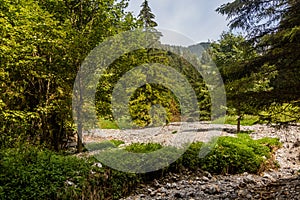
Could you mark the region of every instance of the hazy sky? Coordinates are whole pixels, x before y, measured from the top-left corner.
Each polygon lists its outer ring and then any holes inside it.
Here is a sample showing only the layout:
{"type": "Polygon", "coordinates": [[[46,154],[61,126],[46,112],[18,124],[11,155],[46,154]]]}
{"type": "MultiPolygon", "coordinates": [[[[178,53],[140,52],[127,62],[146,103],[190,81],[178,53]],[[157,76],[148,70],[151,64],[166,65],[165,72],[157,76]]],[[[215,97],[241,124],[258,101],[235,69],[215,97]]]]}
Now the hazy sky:
{"type": "MultiPolygon", "coordinates": [[[[216,8],[225,3],[232,1],[233,0],[148,0],[150,6],[152,10],[156,17],[155,20],[159,25],[158,28],[170,30],[181,34],[186,37],[191,39],[197,43],[202,42],[206,42],[209,40],[218,40],[220,35],[224,30],[228,30],[227,25],[226,17],[219,14],[215,11],[216,8]]],[[[139,14],[140,6],[144,0],[130,0],[128,10],[133,12],[136,17],[139,14]]],[[[183,38],[181,43],[185,43],[183,38]]]]}

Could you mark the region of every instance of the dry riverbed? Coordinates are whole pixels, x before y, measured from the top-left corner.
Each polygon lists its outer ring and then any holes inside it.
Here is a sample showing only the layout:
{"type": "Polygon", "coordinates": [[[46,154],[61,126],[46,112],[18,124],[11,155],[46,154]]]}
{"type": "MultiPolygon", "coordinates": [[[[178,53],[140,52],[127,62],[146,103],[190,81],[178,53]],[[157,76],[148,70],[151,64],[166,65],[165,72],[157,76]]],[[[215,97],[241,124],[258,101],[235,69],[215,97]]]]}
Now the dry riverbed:
{"type": "MultiPolygon", "coordinates": [[[[218,199],[300,199],[300,180],[299,176],[300,162],[300,125],[289,126],[281,129],[274,127],[263,125],[255,125],[253,126],[242,126],[242,131],[254,131],[249,135],[255,139],[266,137],[278,137],[283,144],[283,147],[276,151],[276,158],[281,167],[277,171],[270,170],[259,175],[255,175],[246,173],[238,175],[229,175],[225,176],[221,175],[216,176],[200,170],[196,172],[187,171],[181,174],[170,174],[162,179],[156,180],[151,184],[142,186],[131,196],[125,199],[218,199]]],[[[179,146],[187,142],[198,141],[209,141],[212,137],[228,135],[235,137],[235,126],[229,125],[212,125],[206,122],[199,123],[185,123],[183,124],[175,123],[162,127],[150,128],[131,130],[92,130],[83,137],[85,142],[91,142],[115,139],[124,141],[126,145],[139,142],[141,143],[154,142],[168,145],[179,146]]]]}

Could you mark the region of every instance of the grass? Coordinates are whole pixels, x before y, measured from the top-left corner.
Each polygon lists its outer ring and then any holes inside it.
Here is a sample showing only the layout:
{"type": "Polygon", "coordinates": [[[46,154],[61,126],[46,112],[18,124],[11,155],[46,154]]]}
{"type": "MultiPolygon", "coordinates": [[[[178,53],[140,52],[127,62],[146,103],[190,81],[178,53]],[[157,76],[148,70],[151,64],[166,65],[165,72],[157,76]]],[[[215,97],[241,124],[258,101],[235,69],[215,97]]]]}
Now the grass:
{"type": "Polygon", "coordinates": [[[126,146],[125,150],[130,151],[128,152],[139,153],[147,153],[152,152],[158,150],[162,148],[162,145],[161,145],[157,143],[134,143],[128,146],[126,146]]]}
{"type": "Polygon", "coordinates": [[[92,151],[103,150],[112,149],[117,147],[121,145],[122,144],[124,144],[124,142],[120,140],[109,140],[105,141],[99,142],[94,142],[88,143],[86,144],[86,148],[88,151],[92,151]]]}
{"type": "MultiPolygon", "coordinates": [[[[217,142],[215,146],[210,146],[212,145],[200,142],[192,143],[180,158],[174,163],[170,165],[170,169],[175,169],[184,168],[194,170],[199,168],[216,174],[233,174],[246,172],[255,173],[259,173],[269,168],[276,168],[277,166],[273,156],[274,151],[281,147],[282,144],[280,143],[278,138],[263,138],[258,140],[254,140],[246,133],[240,133],[235,137],[224,136],[217,138],[217,142]],[[203,148],[211,149],[206,156],[202,157],[199,154],[203,148]]],[[[144,154],[146,153],[155,152],[153,159],[159,158],[160,162],[165,162],[167,157],[168,158],[174,157],[175,153],[181,150],[174,147],[164,147],[168,148],[163,152],[163,156],[159,151],[163,146],[157,143],[134,143],[125,147],[125,151],[135,153],[140,153],[144,154]]],[[[142,157],[130,158],[122,157],[126,154],[119,149],[112,150],[111,148],[99,155],[99,159],[110,160],[117,156],[116,163],[121,159],[123,164],[129,165],[133,168],[136,166],[145,166],[149,162],[142,157]]]]}
{"type": "Polygon", "coordinates": [[[200,167],[205,170],[209,171],[213,173],[222,174],[233,174],[246,172],[255,173],[259,173],[269,168],[277,168],[276,162],[272,156],[274,150],[281,147],[281,144],[277,138],[265,138],[261,140],[254,140],[247,134],[238,134],[238,137],[231,137],[227,136],[223,137],[219,137],[216,147],[202,160],[200,160],[200,167]]]}
{"type": "MultiPolygon", "coordinates": [[[[259,117],[258,116],[248,115],[244,115],[241,121],[241,125],[245,126],[249,126],[253,125],[259,121],[259,117]]],[[[99,119],[99,125],[101,129],[119,129],[118,125],[113,121],[104,119],[100,118],[102,119],[99,119]]],[[[237,125],[237,116],[228,115],[225,117],[225,124],[237,125]]],[[[222,122],[224,119],[220,118],[213,121],[214,124],[218,124],[222,122]]],[[[178,133],[174,131],[172,134],[178,133]]]]}
{"type": "Polygon", "coordinates": [[[71,199],[85,199],[89,197],[93,199],[119,199],[123,196],[129,194],[132,188],[135,188],[139,180],[138,176],[134,174],[130,174],[116,171],[105,166],[100,168],[94,165],[97,161],[93,158],[79,158],[76,156],[64,156],[46,149],[42,149],[37,147],[28,146],[24,146],[20,148],[8,149],[0,149],[0,156],[1,160],[0,165],[0,199],[60,199],[64,200],[71,199]]]}
{"type": "Polygon", "coordinates": [[[105,120],[107,119],[100,118],[99,121],[99,125],[101,129],[119,129],[118,125],[114,122],[110,120],[105,120]]]}
{"type": "MultiPolygon", "coordinates": [[[[259,117],[258,116],[248,115],[244,115],[241,121],[241,125],[245,126],[249,126],[253,125],[259,121],[259,117]]],[[[228,115],[225,117],[225,124],[237,125],[237,116],[228,115]]],[[[215,124],[221,123],[224,119],[224,118],[220,118],[215,120],[212,122],[215,124]]]]}
{"type": "Polygon", "coordinates": [[[238,134],[237,137],[219,137],[217,143],[205,157],[200,157],[199,153],[202,148],[208,147],[206,143],[198,142],[192,143],[182,156],[176,160],[179,150],[174,147],[164,147],[165,151],[160,151],[162,145],[155,143],[135,143],[126,147],[125,151],[142,154],[138,159],[127,159],[123,155],[124,150],[115,147],[124,142],[117,140],[107,141],[90,146],[96,149],[102,148],[104,150],[101,155],[108,151],[107,157],[110,161],[114,158],[121,167],[124,163],[129,164],[136,168],[153,165],[158,170],[141,174],[127,173],[115,170],[109,167],[102,161],[102,167],[98,167],[94,163],[101,162],[94,157],[84,158],[79,158],[76,156],[64,156],[48,150],[35,147],[25,146],[24,148],[6,149],[0,150],[0,156],[1,160],[0,165],[0,199],[82,199],[85,197],[90,197],[94,199],[119,199],[131,193],[138,185],[162,177],[170,172],[179,172],[187,169],[191,170],[202,169],[217,174],[233,174],[246,172],[255,173],[259,173],[265,170],[278,167],[275,162],[273,154],[275,150],[281,147],[280,139],[272,138],[264,138],[257,140],[253,140],[248,134],[238,134]],[[162,169],[160,168],[161,164],[169,161],[173,156],[176,161],[162,169]],[[145,160],[143,156],[146,153],[150,153],[157,162],[145,160]]]}

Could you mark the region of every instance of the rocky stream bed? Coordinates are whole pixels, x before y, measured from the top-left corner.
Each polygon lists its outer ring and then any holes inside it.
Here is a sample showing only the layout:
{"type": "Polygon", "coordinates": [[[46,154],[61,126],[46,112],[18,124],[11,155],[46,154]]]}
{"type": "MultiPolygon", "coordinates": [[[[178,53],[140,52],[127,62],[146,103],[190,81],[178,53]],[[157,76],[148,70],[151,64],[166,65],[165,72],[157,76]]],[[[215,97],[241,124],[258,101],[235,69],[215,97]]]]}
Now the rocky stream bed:
{"type": "MultiPolygon", "coordinates": [[[[272,170],[266,171],[258,175],[245,173],[237,175],[213,175],[207,172],[201,170],[195,171],[188,171],[178,174],[171,173],[163,178],[146,185],[142,185],[130,196],[124,199],[128,200],[139,199],[191,199],[189,200],[198,199],[300,199],[300,125],[292,125],[279,129],[275,127],[263,125],[255,125],[253,126],[242,126],[241,131],[253,131],[250,135],[255,139],[266,137],[278,137],[283,144],[283,148],[277,150],[275,156],[280,166],[279,170],[272,170]]],[[[84,136],[85,142],[103,141],[101,140],[114,139],[123,140],[125,145],[138,142],[144,143],[151,142],[157,142],[166,145],[179,145],[183,142],[190,141],[207,141],[213,136],[225,136],[223,135],[235,136],[235,126],[229,125],[213,125],[203,122],[201,123],[190,123],[183,127],[175,123],[164,127],[143,129],[139,130],[94,130],[84,136]]]]}

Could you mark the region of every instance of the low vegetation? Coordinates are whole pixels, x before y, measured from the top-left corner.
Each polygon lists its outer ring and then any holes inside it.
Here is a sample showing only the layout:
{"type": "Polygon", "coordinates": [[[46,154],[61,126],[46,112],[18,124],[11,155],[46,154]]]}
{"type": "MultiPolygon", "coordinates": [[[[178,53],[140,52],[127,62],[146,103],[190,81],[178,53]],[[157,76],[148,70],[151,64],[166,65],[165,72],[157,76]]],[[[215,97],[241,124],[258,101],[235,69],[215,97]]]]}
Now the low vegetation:
{"type": "Polygon", "coordinates": [[[124,173],[116,171],[104,166],[95,165],[96,161],[94,158],[79,158],[75,156],[64,156],[45,149],[42,150],[35,147],[28,147],[24,148],[18,148],[2,150],[0,152],[1,161],[0,164],[0,199],[81,199],[85,198],[96,199],[117,199],[124,195],[128,194],[137,184],[139,179],[135,174],[124,173]]]}
{"type": "Polygon", "coordinates": [[[96,142],[88,143],[86,146],[86,150],[90,151],[103,150],[108,149],[115,148],[122,144],[124,144],[124,142],[119,140],[109,140],[111,141],[96,142]]]}
{"type": "MultiPolygon", "coordinates": [[[[268,168],[274,168],[278,167],[272,155],[275,150],[281,147],[279,140],[275,138],[265,138],[257,140],[252,140],[248,134],[238,134],[237,137],[219,137],[215,146],[205,157],[200,158],[199,153],[202,148],[212,147],[201,142],[192,143],[184,154],[175,162],[163,169],[156,171],[143,174],[138,174],[119,172],[101,164],[97,160],[92,157],[82,158],[72,155],[66,156],[48,150],[30,146],[10,149],[1,150],[0,153],[1,160],[0,165],[1,174],[0,179],[0,196],[7,199],[81,199],[92,195],[94,199],[118,199],[123,196],[128,195],[138,184],[161,177],[168,172],[179,172],[184,169],[194,170],[199,168],[215,174],[233,174],[245,172],[258,173],[268,168]]],[[[137,153],[159,152],[162,146],[154,143],[144,144],[136,143],[125,147],[126,151],[137,153]]],[[[89,147],[93,150],[98,150],[107,151],[117,147],[124,142],[115,140],[98,143],[94,143],[89,147]]],[[[166,147],[165,155],[172,157],[177,150],[175,147],[166,147]]],[[[126,160],[122,160],[119,162],[126,162],[126,160]]]]}
{"type": "MultiPolygon", "coordinates": [[[[157,171],[141,174],[119,172],[101,164],[94,157],[82,158],[62,152],[77,133],[77,151],[81,153],[84,149],[80,139],[85,129],[81,123],[89,119],[89,109],[94,108],[99,119],[100,128],[117,129],[131,127],[131,121],[128,115],[121,116],[118,124],[112,121],[120,106],[112,106],[113,94],[129,72],[136,72],[128,82],[136,83],[140,81],[147,83],[131,91],[130,87],[120,88],[124,92],[116,99],[127,100],[127,93],[131,95],[128,103],[129,113],[133,122],[140,127],[149,126],[160,126],[165,123],[183,120],[192,121],[199,120],[210,120],[213,102],[211,98],[215,96],[219,104],[221,95],[211,95],[211,91],[219,91],[220,85],[210,85],[210,78],[214,83],[218,70],[222,77],[226,93],[227,105],[220,105],[218,109],[230,115],[226,117],[225,123],[237,125],[237,132],[240,132],[240,125],[252,125],[260,121],[284,125],[300,122],[300,72],[299,68],[300,48],[300,14],[300,1],[293,0],[247,1],[234,1],[219,6],[216,11],[229,18],[229,30],[244,30],[245,35],[236,35],[231,32],[223,32],[217,42],[200,44],[187,47],[160,44],[162,33],[155,29],[157,25],[147,0],[143,1],[141,12],[137,17],[128,10],[130,1],[104,0],[39,0],[0,0],[0,124],[0,199],[117,199],[128,194],[139,184],[162,176],[168,172],[200,168],[216,174],[232,174],[245,172],[258,173],[269,168],[278,167],[272,153],[281,146],[278,139],[265,138],[253,141],[247,134],[238,134],[236,138],[228,137],[219,137],[215,146],[199,142],[191,144],[185,153],[169,166],[162,169],[157,166],[157,171]],[[153,34],[138,34],[134,37],[127,37],[123,42],[119,34],[126,32],[138,32],[149,29],[153,34]],[[116,35],[116,43],[109,41],[109,48],[94,48],[116,35]],[[84,97],[96,87],[95,101],[84,97]],[[181,74],[193,90],[188,91],[183,81],[178,81],[181,74]],[[91,79],[88,73],[98,75],[98,82],[91,79]],[[199,153],[202,148],[211,151],[205,156],[199,153]],[[140,66],[147,66],[151,65],[145,74],[140,66]],[[97,58],[90,54],[93,49],[98,51],[97,58]],[[151,83],[151,79],[160,81],[167,84],[151,83]],[[145,47],[145,38],[153,40],[145,47]],[[195,94],[196,99],[191,105],[190,101],[195,94]],[[164,67],[158,70],[153,63],[164,67]],[[178,73],[169,73],[169,68],[173,69],[178,73]],[[92,67],[83,71],[85,64],[92,67]],[[176,86],[176,93],[169,86],[176,86]],[[211,76],[206,81],[203,75],[211,76]],[[115,53],[122,53],[115,59],[115,53]],[[198,47],[203,50],[193,52],[198,47]],[[202,55],[200,59],[193,54],[202,55]],[[192,104],[199,106],[193,109],[192,104]],[[75,117],[79,123],[74,123],[75,117]]],[[[141,156],[139,160],[127,160],[122,157],[122,153],[147,153],[157,159],[157,164],[167,162],[166,158],[175,158],[180,149],[173,147],[162,148],[160,144],[133,144],[124,148],[123,141],[106,141],[101,143],[91,143],[85,148],[108,159],[116,159],[120,165],[130,163],[134,166],[149,165],[141,156]]],[[[220,116],[218,112],[213,117],[220,116]]]]}

